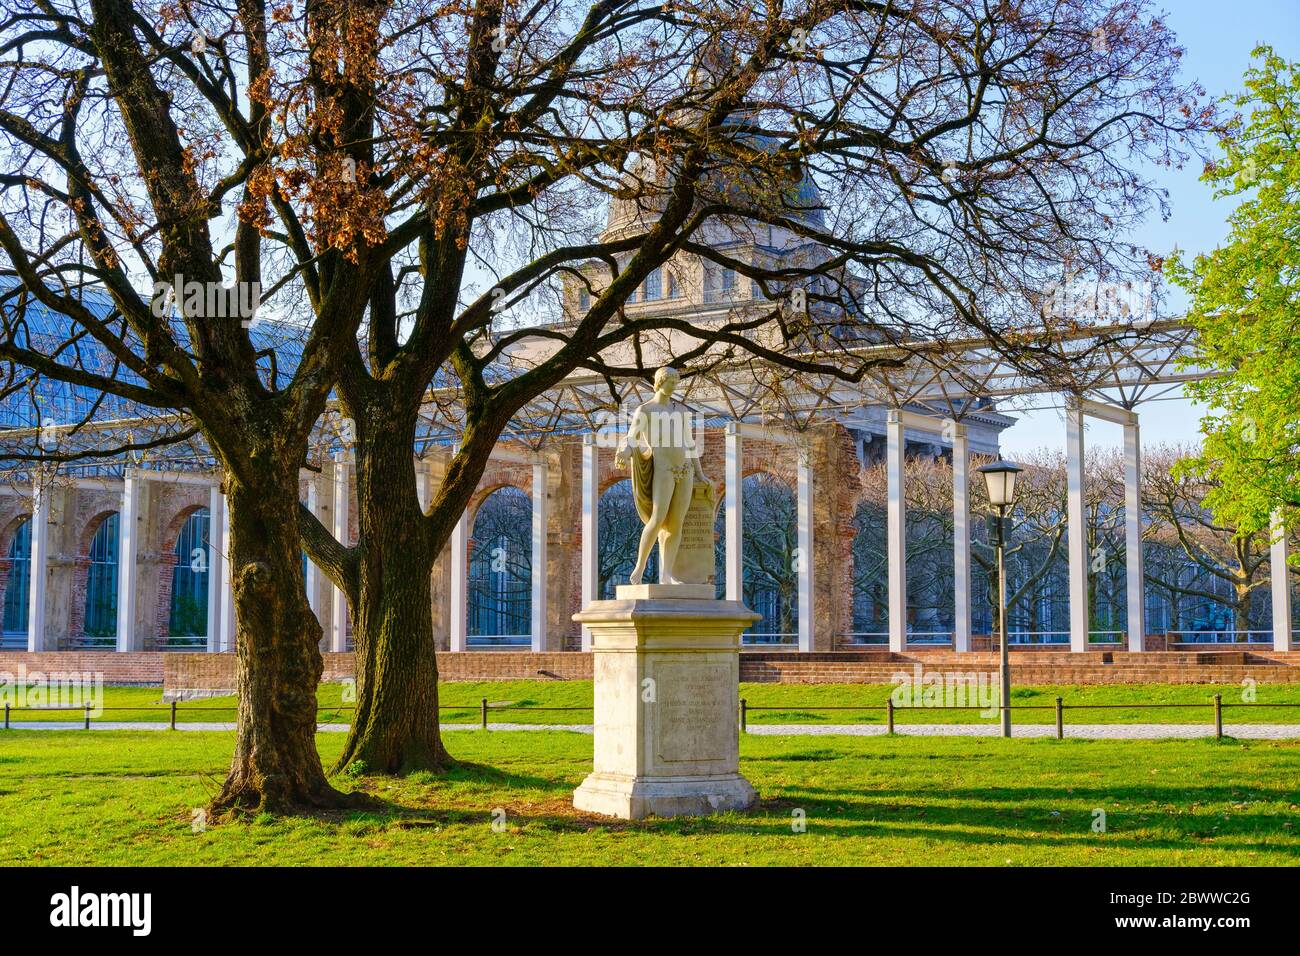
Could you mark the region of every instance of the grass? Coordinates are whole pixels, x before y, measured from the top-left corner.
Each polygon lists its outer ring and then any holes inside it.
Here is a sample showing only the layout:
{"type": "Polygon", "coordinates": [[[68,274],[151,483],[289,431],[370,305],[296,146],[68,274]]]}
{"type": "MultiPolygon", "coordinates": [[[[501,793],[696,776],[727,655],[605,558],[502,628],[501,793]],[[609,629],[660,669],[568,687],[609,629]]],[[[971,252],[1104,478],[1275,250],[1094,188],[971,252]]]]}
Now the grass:
{"type": "MultiPolygon", "coordinates": [[[[226,733],[37,732],[16,730],[0,735],[0,864],[350,865],[354,864],[565,865],[786,865],[829,864],[914,865],[1293,865],[1300,861],[1300,835],[1296,833],[1300,743],[1275,741],[1067,741],[935,738],[747,737],[741,740],[742,769],[759,791],[762,803],[751,813],[633,823],[605,820],[573,811],[570,794],[591,766],[591,736],[564,732],[455,734],[448,742],[462,765],[444,777],[341,778],[339,786],[365,788],[387,803],[383,809],[304,818],[261,818],[194,831],[191,813],[214,793],[228,764],[233,735],[226,733]],[[1106,833],[1093,832],[1096,809],[1105,811],[1106,833]],[[791,828],[799,810],[806,814],[806,833],[791,828]],[[504,830],[493,830],[493,811],[504,812],[504,830]]],[[[336,754],[343,737],[324,733],[317,739],[326,762],[336,754]]]]}
{"type": "MultiPolygon", "coordinates": [[[[1066,703],[1065,723],[1212,723],[1212,695],[1221,693],[1225,703],[1225,723],[1300,723],[1300,707],[1256,709],[1230,706],[1242,702],[1244,688],[1239,685],[1114,684],[1110,685],[1017,687],[1012,689],[1012,704],[1038,707],[1014,713],[1016,723],[1054,724],[1054,699],[1060,695],[1066,703]],[[1145,709],[1134,706],[1143,703],[1196,704],[1195,708],[1145,709]],[[1106,709],[1068,709],[1075,704],[1106,705],[1106,709]]],[[[489,699],[490,721],[541,724],[591,723],[592,686],[590,681],[528,681],[446,683],[440,687],[441,703],[457,708],[442,711],[445,722],[478,723],[480,699],[489,699]],[[581,710],[529,710],[542,707],[575,707],[581,710]]],[[[823,724],[884,723],[884,705],[894,689],[892,685],[850,684],[741,684],[741,694],[751,707],[747,720],[752,724],[775,723],[823,724]],[[816,711],[816,707],[864,707],[868,710],[816,711]]],[[[110,721],[167,721],[170,713],[158,687],[108,687],[103,690],[105,713],[98,719],[110,721]]],[[[923,707],[896,712],[896,723],[978,723],[996,720],[977,711],[945,710],[923,707]]],[[[234,720],[234,697],[181,702],[177,721],[192,722],[234,720]]],[[[349,712],[343,708],[343,684],[323,684],[318,691],[322,722],[346,722],[349,712]]],[[[1300,684],[1261,684],[1254,688],[1256,703],[1300,705],[1300,684]]],[[[74,711],[12,711],[11,721],[53,720],[82,721],[82,714],[74,711]]]]}

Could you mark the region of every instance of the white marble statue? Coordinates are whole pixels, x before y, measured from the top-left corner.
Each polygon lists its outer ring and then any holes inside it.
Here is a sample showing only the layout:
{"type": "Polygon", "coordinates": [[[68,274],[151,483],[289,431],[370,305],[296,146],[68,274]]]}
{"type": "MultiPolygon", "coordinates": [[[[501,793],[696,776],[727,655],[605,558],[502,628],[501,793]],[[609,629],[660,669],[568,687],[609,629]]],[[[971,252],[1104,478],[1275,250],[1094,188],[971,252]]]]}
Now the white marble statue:
{"type": "Polygon", "coordinates": [[[615,455],[615,467],[630,467],[636,507],[643,526],[636,563],[630,577],[630,584],[640,585],[653,546],[658,541],[660,548],[661,584],[685,584],[673,572],[683,537],[683,526],[694,496],[698,493],[712,505],[716,492],[701,470],[700,449],[694,447],[691,411],[685,406],[672,400],[672,395],[681,378],[675,368],[663,367],[654,375],[654,398],[636,409],[627,432],[615,455]]]}

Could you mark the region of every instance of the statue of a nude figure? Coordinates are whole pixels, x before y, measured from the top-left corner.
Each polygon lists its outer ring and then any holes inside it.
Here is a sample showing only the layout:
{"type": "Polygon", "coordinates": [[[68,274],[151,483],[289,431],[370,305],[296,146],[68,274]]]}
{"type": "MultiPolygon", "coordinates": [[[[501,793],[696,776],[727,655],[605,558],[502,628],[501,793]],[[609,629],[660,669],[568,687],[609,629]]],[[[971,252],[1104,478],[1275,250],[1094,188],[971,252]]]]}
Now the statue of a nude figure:
{"type": "Polygon", "coordinates": [[[654,397],[634,412],[628,431],[615,455],[615,467],[631,466],[634,498],[643,527],[635,566],[630,576],[630,584],[640,584],[653,546],[658,540],[660,547],[661,583],[682,584],[673,574],[675,559],[681,543],[683,526],[697,480],[705,486],[707,499],[712,500],[714,489],[703,473],[698,452],[691,455],[691,416],[687,407],[672,401],[672,394],[679,382],[679,372],[669,367],[658,369],[654,379],[654,397]]]}

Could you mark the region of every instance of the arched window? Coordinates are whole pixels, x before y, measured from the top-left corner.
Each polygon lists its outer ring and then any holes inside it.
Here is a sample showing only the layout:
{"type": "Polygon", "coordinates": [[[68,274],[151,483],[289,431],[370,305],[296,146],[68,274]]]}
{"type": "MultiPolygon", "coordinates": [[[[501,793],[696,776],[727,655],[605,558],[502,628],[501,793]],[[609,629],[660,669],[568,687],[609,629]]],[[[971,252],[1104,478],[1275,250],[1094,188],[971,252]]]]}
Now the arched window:
{"type": "Polygon", "coordinates": [[[119,516],[116,512],[104,519],[94,536],[90,546],[84,622],[84,636],[95,638],[111,638],[116,636],[119,516]]]}
{"type": "Polygon", "coordinates": [[[209,569],[211,564],[211,554],[209,541],[210,515],[207,508],[199,508],[189,515],[181,529],[174,548],[175,562],[172,575],[171,603],[168,628],[168,634],[174,638],[206,637],[207,626],[209,569]]]}
{"type": "Polygon", "coordinates": [[[505,487],[492,492],[481,504],[475,516],[471,541],[468,588],[469,592],[467,642],[471,645],[528,645],[530,641],[531,617],[531,537],[532,509],[529,497],[517,488],[505,487]]]}
{"type": "Polygon", "coordinates": [[[3,620],[3,642],[5,646],[26,645],[30,592],[31,522],[28,518],[22,522],[16,530],[7,553],[8,567],[4,595],[3,620]]]}
{"type": "MultiPolygon", "coordinates": [[[[636,511],[630,479],[623,479],[610,486],[602,495],[598,504],[598,570],[599,576],[598,599],[614,599],[617,585],[627,584],[635,563],[642,527],[636,511]]],[[[652,551],[643,579],[644,583],[658,582],[658,547],[652,551]]]]}

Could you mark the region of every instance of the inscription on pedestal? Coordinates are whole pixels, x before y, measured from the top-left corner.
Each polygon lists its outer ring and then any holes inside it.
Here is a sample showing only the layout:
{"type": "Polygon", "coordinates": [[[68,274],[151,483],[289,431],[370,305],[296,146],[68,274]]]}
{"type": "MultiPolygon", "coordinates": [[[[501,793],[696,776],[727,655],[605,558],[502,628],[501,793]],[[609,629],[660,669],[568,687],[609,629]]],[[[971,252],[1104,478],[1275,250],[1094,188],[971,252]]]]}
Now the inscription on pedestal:
{"type": "Polygon", "coordinates": [[[712,584],[716,582],[716,568],[714,530],[717,508],[717,496],[709,497],[709,485],[697,482],[694,486],[692,500],[685,517],[682,530],[682,539],[674,565],[674,573],[678,580],[684,583],[712,584]]]}
{"type": "Polygon", "coordinates": [[[703,665],[686,662],[666,662],[655,668],[657,704],[655,735],[657,758],[664,763],[681,762],[726,761],[733,749],[734,691],[727,693],[733,678],[731,668],[726,664],[703,665]]]}

